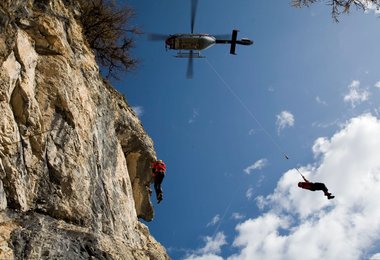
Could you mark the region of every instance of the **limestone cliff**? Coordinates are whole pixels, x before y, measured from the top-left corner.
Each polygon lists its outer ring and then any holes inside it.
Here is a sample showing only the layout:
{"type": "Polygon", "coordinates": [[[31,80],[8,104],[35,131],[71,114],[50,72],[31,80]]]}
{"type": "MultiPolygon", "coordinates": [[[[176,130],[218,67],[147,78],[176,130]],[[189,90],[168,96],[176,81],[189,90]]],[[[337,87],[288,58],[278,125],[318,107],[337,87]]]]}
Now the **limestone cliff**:
{"type": "Polygon", "coordinates": [[[0,0],[0,244],[0,259],[168,259],[165,249],[150,235],[146,226],[139,222],[138,217],[150,221],[154,216],[149,192],[150,162],[156,157],[152,141],[145,132],[140,122],[123,97],[102,79],[92,52],[85,42],[80,25],[75,18],[78,12],[68,0],[0,0]]]}

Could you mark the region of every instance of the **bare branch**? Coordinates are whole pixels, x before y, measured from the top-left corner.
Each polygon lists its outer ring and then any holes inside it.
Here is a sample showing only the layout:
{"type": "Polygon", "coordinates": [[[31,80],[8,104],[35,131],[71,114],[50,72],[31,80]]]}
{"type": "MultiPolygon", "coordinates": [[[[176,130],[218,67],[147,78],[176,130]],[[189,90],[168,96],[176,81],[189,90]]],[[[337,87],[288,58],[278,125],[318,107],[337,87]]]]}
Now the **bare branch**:
{"type": "Polygon", "coordinates": [[[137,60],[131,57],[129,52],[134,43],[132,36],[140,33],[136,27],[129,27],[128,24],[134,14],[131,8],[125,7],[119,7],[118,9],[112,0],[78,0],[81,7],[81,14],[79,19],[81,23],[88,43],[95,53],[97,61],[107,70],[106,77],[118,79],[117,74],[122,71],[129,71],[135,68],[137,63],[137,60]]]}
{"type": "Polygon", "coordinates": [[[334,21],[338,22],[338,18],[340,14],[345,13],[349,13],[351,7],[354,6],[358,9],[363,11],[367,10],[370,6],[371,5],[376,8],[380,10],[380,0],[292,0],[291,5],[294,7],[301,7],[305,6],[307,7],[314,3],[319,2],[325,2],[329,5],[331,6],[331,14],[334,21]]]}

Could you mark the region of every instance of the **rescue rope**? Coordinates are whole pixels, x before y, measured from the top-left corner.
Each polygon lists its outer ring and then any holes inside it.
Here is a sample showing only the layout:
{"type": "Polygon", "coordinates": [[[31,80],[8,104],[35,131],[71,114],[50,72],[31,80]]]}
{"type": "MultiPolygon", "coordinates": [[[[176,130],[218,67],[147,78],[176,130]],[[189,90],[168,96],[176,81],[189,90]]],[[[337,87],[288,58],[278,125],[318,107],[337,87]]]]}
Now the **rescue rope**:
{"type": "Polygon", "coordinates": [[[302,178],[305,178],[298,168],[299,167],[295,167],[295,168],[299,174],[300,174],[302,178]]]}
{"type": "MultiPolygon", "coordinates": [[[[278,143],[272,135],[271,135],[257,118],[255,115],[248,107],[239,96],[232,88],[224,79],[216,69],[210,62],[207,57],[205,59],[207,63],[214,72],[216,75],[227,89],[246,111],[249,115],[259,127],[266,135],[271,141],[274,146],[276,147],[279,152],[279,153],[283,155],[284,159],[289,160],[290,158],[284,151],[283,147],[278,143]]],[[[235,191],[234,194],[226,208],[214,232],[214,238],[218,231],[220,227],[220,226],[231,207],[235,196],[237,192],[243,184],[240,184],[235,191]]],[[[303,176],[299,169],[296,167],[297,172],[303,177],[303,176]]]]}
{"type": "Polygon", "coordinates": [[[240,189],[243,183],[240,183],[235,190],[229,202],[229,203],[225,209],[222,216],[217,225],[214,232],[213,237],[215,237],[217,233],[218,232],[222,222],[229,211],[232,205],[237,193],[240,189]]]}
{"type": "Polygon", "coordinates": [[[289,156],[284,152],[284,150],[274,138],[264,127],[261,123],[253,113],[243,101],[235,92],[232,88],[223,78],[217,71],[214,66],[210,63],[207,57],[205,59],[207,63],[221,81],[224,85],[234,97],[246,111],[250,116],[256,123],[267,136],[271,141],[277,149],[284,157],[287,160],[289,160],[289,156]]]}
{"type": "MultiPolygon", "coordinates": [[[[278,143],[275,139],[264,127],[254,114],[243,101],[236,93],[232,88],[224,79],[220,74],[210,62],[207,57],[205,59],[207,63],[221,81],[224,85],[234,97],[248,113],[250,116],[256,123],[267,136],[271,141],[277,149],[284,157],[287,160],[291,159],[290,158],[284,151],[283,147],[278,143]]],[[[295,167],[295,168],[302,178],[304,178],[303,174],[301,172],[298,168],[299,167],[295,167]]]]}

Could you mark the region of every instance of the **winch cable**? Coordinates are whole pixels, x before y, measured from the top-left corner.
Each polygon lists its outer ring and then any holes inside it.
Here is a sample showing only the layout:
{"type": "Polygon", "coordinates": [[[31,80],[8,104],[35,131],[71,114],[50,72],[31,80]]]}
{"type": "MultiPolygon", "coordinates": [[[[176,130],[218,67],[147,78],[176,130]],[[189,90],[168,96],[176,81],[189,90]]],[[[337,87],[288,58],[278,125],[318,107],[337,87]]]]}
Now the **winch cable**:
{"type": "MultiPolygon", "coordinates": [[[[264,128],[263,124],[259,121],[255,115],[244,102],[239,96],[227,82],[210,62],[208,58],[206,56],[205,60],[212,70],[227,89],[230,93],[239,103],[246,111],[253,120],[266,135],[279,152],[285,158],[283,159],[289,160],[290,158],[283,148],[268,131],[264,128]]],[[[239,189],[240,189],[241,185],[238,185],[238,186],[224,212],[214,232],[214,238],[219,229],[221,224],[228,212],[232,205],[235,196],[239,189]]],[[[298,167],[294,167],[300,175],[304,178],[304,177],[298,167]]]]}

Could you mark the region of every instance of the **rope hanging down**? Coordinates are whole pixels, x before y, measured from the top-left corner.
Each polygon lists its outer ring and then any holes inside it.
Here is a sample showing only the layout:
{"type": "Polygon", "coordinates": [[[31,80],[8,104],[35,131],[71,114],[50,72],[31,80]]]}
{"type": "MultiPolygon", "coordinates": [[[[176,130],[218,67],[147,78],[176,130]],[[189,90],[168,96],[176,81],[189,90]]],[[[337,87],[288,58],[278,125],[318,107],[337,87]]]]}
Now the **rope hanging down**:
{"type": "Polygon", "coordinates": [[[263,126],[257,118],[244,102],[242,100],[235,92],[232,88],[223,78],[217,71],[213,65],[211,64],[207,58],[205,58],[205,59],[207,63],[221,81],[224,85],[234,97],[248,113],[250,116],[256,123],[267,136],[275,146],[279,152],[283,155],[286,160],[289,160],[289,156],[285,153],[283,148],[278,144],[274,138],[263,126]]]}
{"type": "Polygon", "coordinates": [[[296,166],[295,170],[296,169],[299,174],[300,174],[303,179],[305,179],[305,178],[298,168],[296,166]]]}
{"type": "MultiPolygon", "coordinates": [[[[223,78],[214,67],[207,58],[205,59],[207,63],[214,72],[224,85],[234,97],[240,104],[248,113],[250,116],[256,123],[267,136],[275,146],[279,152],[283,155],[286,160],[289,160],[290,158],[284,151],[284,150],[278,143],[272,135],[265,129],[261,123],[253,113],[243,101],[235,92],[232,88],[223,78]]],[[[302,178],[304,178],[303,174],[300,171],[296,166],[296,171],[300,174],[302,178]]]]}
{"type": "MultiPolygon", "coordinates": [[[[284,157],[284,159],[289,160],[290,158],[284,151],[284,150],[271,134],[267,131],[261,123],[253,113],[243,101],[235,92],[232,88],[224,79],[206,57],[205,59],[207,63],[214,72],[216,75],[227,89],[246,111],[250,116],[267,136],[271,141],[277,149],[284,157]]],[[[232,204],[234,198],[231,199],[231,200],[224,211],[224,212],[214,232],[214,238],[220,227],[221,223],[224,219],[232,204]]],[[[296,167],[297,172],[301,175],[302,179],[304,177],[298,168],[296,167]]],[[[234,193],[234,197],[239,189],[240,189],[240,185],[239,185],[234,193]]]]}

